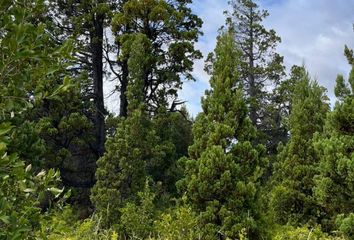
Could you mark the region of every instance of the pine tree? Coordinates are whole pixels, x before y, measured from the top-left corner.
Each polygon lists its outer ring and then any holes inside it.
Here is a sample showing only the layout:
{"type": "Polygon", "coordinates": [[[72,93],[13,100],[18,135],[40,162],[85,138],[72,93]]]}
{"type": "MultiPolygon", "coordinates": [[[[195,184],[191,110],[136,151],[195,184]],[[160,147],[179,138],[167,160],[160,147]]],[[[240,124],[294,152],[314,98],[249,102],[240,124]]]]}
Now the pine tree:
{"type": "Polygon", "coordinates": [[[260,166],[261,162],[260,155],[263,149],[261,145],[254,149],[250,141],[254,138],[256,132],[249,119],[247,107],[242,91],[242,84],[238,71],[240,52],[234,40],[234,36],[230,30],[230,33],[223,32],[218,39],[215,55],[211,58],[213,62],[209,65],[209,71],[213,74],[210,81],[211,90],[206,91],[206,96],[202,100],[203,112],[197,116],[193,129],[194,141],[189,150],[189,157],[181,160],[185,168],[185,178],[178,183],[180,190],[185,192],[194,209],[199,215],[198,219],[203,233],[202,239],[229,238],[236,238],[242,230],[246,229],[251,239],[256,239],[257,233],[257,223],[259,216],[257,210],[257,201],[258,181],[262,173],[260,166]]]}
{"type": "Polygon", "coordinates": [[[231,13],[228,13],[227,25],[236,32],[235,39],[241,49],[240,77],[244,86],[244,90],[249,108],[249,115],[252,122],[258,131],[258,135],[257,142],[263,143],[270,154],[276,153],[276,148],[279,142],[277,135],[280,127],[277,118],[278,112],[274,109],[270,111],[271,106],[274,102],[273,95],[270,89],[275,88],[279,83],[284,73],[283,58],[275,52],[276,45],[281,41],[274,30],[267,30],[262,24],[263,20],[270,14],[265,10],[260,10],[258,5],[252,0],[231,0],[230,3],[233,9],[231,13]]]}
{"type": "Polygon", "coordinates": [[[156,133],[157,141],[154,150],[154,158],[149,161],[147,165],[148,174],[154,182],[158,183],[158,182],[162,183],[162,194],[175,195],[177,194],[176,183],[182,176],[183,173],[177,163],[178,159],[188,155],[188,148],[192,141],[192,122],[184,105],[179,112],[171,112],[167,110],[167,107],[160,107],[155,115],[152,119],[153,128],[156,133]]]}
{"type": "Polygon", "coordinates": [[[291,69],[290,74],[288,78],[280,82],[280,84],[274,89],[273,94],[274,94],[272,104],[269,105],[268,111],[275,111],[272,115],[276,118],[269,118],[270,124],[274,124],[273,125],[272,129],[274,129],[271,143],[273,144],[272,149],[276,149],[279,143],[286,144],[290,137],[289,133],[290,129],[288,125],[289,119],[292,109],[292,103],[293,97],[297,83],[306,75],[306,70],[304,66],[300,66],[294,65],[291,69]]]}
{"type": "Polygon", "coordinates": [[[276,222],[283,224],[288,223],[295,224],[306,223],[319,217],[317,212],[318,208],[314,199],[312,189],[314,186],[313,178],[317,172],[316,168],[319,161],[313,146],[313,137],[316,132],[321,132],[323,128],[326,115],[329,109],[328,100],[325,94],[325,89],[321,87],[315,82],[311,81],[307,73],[302,70],[302,79],[296,84],[292,100],[292,110],[289,119],[290,135],[291,137],[288,143],[277,156],[278,162],[275,168],[275,179],[280,182],[273,190],[270,205],[274,210],[276,222]]]}
{"type": "Polygon", "coordinates": [[[103,83],[104,75],[104,44],[106,40],[104,33],[105,28],[109,25],[112,9],[115,5],[112,1],[96,0],[83,1],[69,0],[51,0],[46,2],[49,8],[47,15],[49,24],[47,28],[55,42],[62,42],[64,39],[71,38],[75,40],[75,62],[69,69],[72,75],[79,79],[84,77],[86,85],[81,83],[83,99],[86,103],[86,114],[94,126],[94,141],[91,141],[91,149],[86,149],[87,152],[92,150],[95,155],[96,159],[103,155],[105,138],[105,117],[106,111],[104,105],[103,83]]]}
{"type": "Polygon", "coordinates": [[[127,118],[122,120],[118,126],[115,135],[106,142],[106,153],[97,162],[98,167],[96,173],[97,182],[93,188],[91,197],[96,209],[97,213],[102,216],[104,226],[119,223],[120,217],[119,211],[127,201],[135,201],[137,193],[143,190],[146,177],[146,166],[147,162],[151,157],[155,135],[151,128],[151,122],[147,115],[143,91],[145,69],[150,65],[149,50],[151,43],[143,34],[137,34],[133,42],[130,57],[128,63],[130,70],[130,84],[128,87],[128,96],[129,110],[127,118]]]}
{"type": "MultiPolygon", "coordinates": [[[[353,167],[354,157],[353,153],[354,151],[354,67],[352,63],[352,68],[347,83],[342,75],[338,75],[335,93],[338,100],[332,112],[330,113],[326,122],[324,133],[322,135],[318,135],[314,144],[316,152],[320,158],[319,173],[315,178],[316,185],[314,190],[316,198],[325,209],[326,217],[330,221],[327,230],[333,230],[334,225],[333,221],[338,214],[348,214],[354,212],[352,199],[354,198],[354,182],[353,177],[354,171],[353,167]]],[[[349,62],[353,59],[353,54],[346,48],[347,57],[349,62]]]]}

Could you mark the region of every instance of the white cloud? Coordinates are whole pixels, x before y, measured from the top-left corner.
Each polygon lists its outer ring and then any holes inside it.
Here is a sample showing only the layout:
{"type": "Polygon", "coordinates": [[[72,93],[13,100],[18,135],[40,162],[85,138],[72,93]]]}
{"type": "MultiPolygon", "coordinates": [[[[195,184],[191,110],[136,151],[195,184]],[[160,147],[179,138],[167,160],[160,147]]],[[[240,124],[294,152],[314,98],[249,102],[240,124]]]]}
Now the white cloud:
{"type": "Polygon", "coordinates": [[[268,28],[273,28],[282,39],[282,43],[278,47],[279,53],[283,55],[288,69],[295,64],[300,65],[304,62],[311,75],[317,78],[320,84],[326,87],[332,102],[335,102],[333,91],[336,75],[339,74],[348,75],[350,68],[343,54],[344,44],[354,48],[354,33],[352,27],[354,20],[354,1],[328,0],[282,0],[277,4],[267,7],[267,1],[263,2],[263,7],[268,9],[270,16],[266,19],[265,24],[268,28]]]}

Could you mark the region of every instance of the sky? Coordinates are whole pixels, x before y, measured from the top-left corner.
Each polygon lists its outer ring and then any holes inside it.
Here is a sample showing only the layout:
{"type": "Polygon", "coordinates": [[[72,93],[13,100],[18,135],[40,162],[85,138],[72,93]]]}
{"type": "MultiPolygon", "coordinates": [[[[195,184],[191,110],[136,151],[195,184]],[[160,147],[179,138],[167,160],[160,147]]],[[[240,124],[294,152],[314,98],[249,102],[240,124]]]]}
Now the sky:
{"type": "MultiPolygon", "coordinates": [[[[328,95],[332,104],[336,101],[333,92],[336,76],[342,74],[347,77],[349,74],[350,68],[343,54],[345,44],[354,49],[354,33],[353,29],[354,17],[354,0],[259,0],[255,2],[269,12],[269,16],[264,20],[264,26],[268,29],[274,29],[282,40],[276,51],[284,57],[284,63],[288,72],[292,65],[305,65],[313,79],[316,79],[320,84],[328,89],[328,95]]],[[[193,82],[188,82],[184,84],[183,89],[180,93],[180,98],[186,100],[187,107],[192,116],[196,116],[201,110],[200,100],[203,95],[205,90],[209,87],[209,76],[203,71],[205,58],[209,52],[212,52],[215,47],[218,30],[225,22],[224,11],[230,9],[226,0],[194,0],[191,6],[193,10],[204,22],[202,29],[203,33],[195,47],[203,52],[204,58],[195,62],[193,74],[197,81],[193,82]]]]}
{"type": "MultiPolygon", "coordinates": [[[[343,54],[345,44],[354,50],[354,33],[353,29],[354,17],[354,0],[255,0],[260,7],[268,11],[269,15],[264,21],[264,26],[268,29],[274,29],[282,40],[277,48],[277,52],[284,57],[284,63],[288,72],[293,64],[300,65],[305,64],[312,78],[317,80],[320,84],[328,89],[328,95],[333,106],[335,99],[333,92],[336,77],[339,73],[348,77],[350,68],[343,54]]],[[[201,110],[201,98],[204,94],[205,90],[209,88],[209,76],[203,71],[205,58],[215,47],[218,30],[225,22],[224,10],[229,10],[228,0],[194,0],[190,7],[204,22],[202,29],[203,35],[196,44],[196,48],[200,50],[203,54],[204,58],[195,62],[193,74],[196,79],[196,82],[188,82],[183,85],[183,89],[179,92],[180,99],[187,101],[186,105],[192,116],[196,116],[201,110]]],[[[105,91],[108,110],[118,113],[118,95],[109,96],[110,88],[109,86],[105,91]]],[[[112,89],[113,83],[108,83],[112,89]]]]}

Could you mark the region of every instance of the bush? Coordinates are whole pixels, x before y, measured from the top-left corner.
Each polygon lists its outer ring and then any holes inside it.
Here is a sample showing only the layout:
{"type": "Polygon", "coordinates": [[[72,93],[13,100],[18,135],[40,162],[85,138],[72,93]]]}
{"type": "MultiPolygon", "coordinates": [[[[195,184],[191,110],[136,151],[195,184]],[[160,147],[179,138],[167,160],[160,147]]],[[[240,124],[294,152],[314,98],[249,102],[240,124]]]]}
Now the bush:
{"type": "Polygon", "coordinates": [[[275,233],[272,238],[274,240],[344,240],[344,238],[339,236],[330,236],[322,232],[319,227],[316,227],[312,228],[307,226],[297,227],[298,228],[289,225],[285,225],[280,227],[276,229],[275,233]]]}
{"type": "Polygon", "coordinates": [[[149,182],[150,181],[146,180],[144,191],[138,193],[139,203],[137,204],[131,202],[127,203],[125,207],[121,208],[121,217],[120,221],[122,229],[126,236],[124,237],[130,237],[134,238],[145,239],[153,234],[153,224],[155,208],[154,203],[155,195],[150,189],[149,182]]]}
{"type": "Polygon", "coordinates": [[[168,211],[160,215],[158,220],[156,220],[154,225],[155,231],[160,239],[165,239],[186,240],[199,239],[199,231],[197,223],[197,218],[196,214],[192,211],[191,207],[185,204],[181,205],[171,209],[168,211]]]}
{"type": "Polygon", "coordinates": [[[118,240],[118,234],[112,229],[104,230],[100,228],[100,220],[95,215],[91,218],[83,221],[78,221],[78,215],[74,212],[70,206],[66,206],[60,211],[55,211],[49,214],[44,215],[41,222],[41,228],[36,235],[37,239],[52,240],[62,239],[71,240],[118,240]]]}
{"type": "Polygon", "coordinates": [[[351,213],[347,216],[346,216],[343,214],[339,215],[336,220],[336,223],[340,232],[341,233],[346,237],[349,239],[353,239],[354,237],[354,214],[352,213],[351,213]]]}

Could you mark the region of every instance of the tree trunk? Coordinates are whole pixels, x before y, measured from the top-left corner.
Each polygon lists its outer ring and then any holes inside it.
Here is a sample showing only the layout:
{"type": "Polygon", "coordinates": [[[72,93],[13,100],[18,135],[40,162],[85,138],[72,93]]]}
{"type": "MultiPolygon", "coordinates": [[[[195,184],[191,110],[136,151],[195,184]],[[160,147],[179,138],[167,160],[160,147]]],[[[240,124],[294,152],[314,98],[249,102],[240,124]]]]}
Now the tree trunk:
{"type": "Polygon", "coordinates": [[[252,123],[257,129],[257,122],[258,118],[257,113],[257,109],[256,102],[258,101],[257,96],[257,92],[255,80],[255,76],[254,67],[255,69],[254,62],[254,46],[253,25],[253,7],[249,10],[251,11],[250,18],[250,29],[249,34],[250,32],[250,36],[249,42],[250,40],[249,53],[249,70],[248,74],[249,88],[249,96],[251,101],[250,106],[250,118],[252,122],[252,123]]]}
{"type": "Polygon", "coordinates": [[[98,157],[102,156],[104,152],[105,132],[105,110],[104,105],[103,82],[103,31],[104,15],[97,15],[99,14],[93,16],[93,29],[90,34],[90,39],[92,58],[92,69],[93,77],[94,93],[95,115],[94,122],[95,126],[96,148],[97,153],[98,157]]]}

